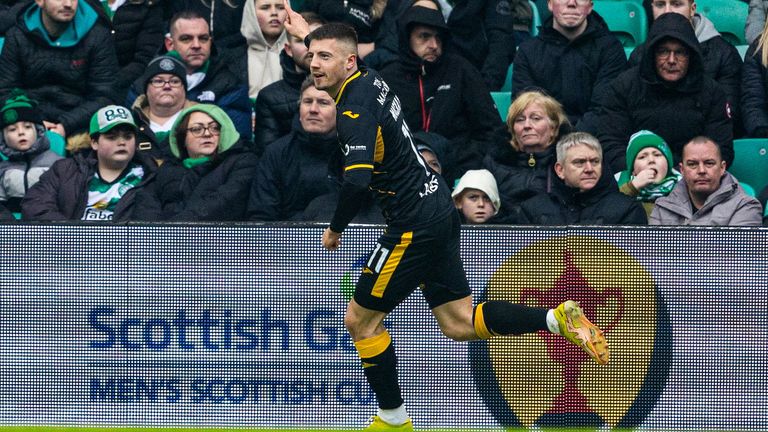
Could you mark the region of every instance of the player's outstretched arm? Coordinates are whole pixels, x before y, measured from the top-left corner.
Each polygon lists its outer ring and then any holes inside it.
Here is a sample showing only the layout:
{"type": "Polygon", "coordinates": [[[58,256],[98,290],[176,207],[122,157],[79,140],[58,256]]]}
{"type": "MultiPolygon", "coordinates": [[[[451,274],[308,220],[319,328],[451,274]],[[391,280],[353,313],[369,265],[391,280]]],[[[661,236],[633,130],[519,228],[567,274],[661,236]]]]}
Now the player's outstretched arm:
{"type": "Polygon", "coordinates": [[[289,0],[283,0],[284,5],[287,12],[287,17],[283,24],[288,33],[302,40],[311,32],[308,24],[302,16],[291,8],[289,0]]]}
{"type": "Polygon", "coordinates": [[[333,251],[339,248],[340,244],[340,239],[342,234],[334,231],[329,228],[326,228],[323,234],[322,240],[324,248],[330,251],[333,251]]]}

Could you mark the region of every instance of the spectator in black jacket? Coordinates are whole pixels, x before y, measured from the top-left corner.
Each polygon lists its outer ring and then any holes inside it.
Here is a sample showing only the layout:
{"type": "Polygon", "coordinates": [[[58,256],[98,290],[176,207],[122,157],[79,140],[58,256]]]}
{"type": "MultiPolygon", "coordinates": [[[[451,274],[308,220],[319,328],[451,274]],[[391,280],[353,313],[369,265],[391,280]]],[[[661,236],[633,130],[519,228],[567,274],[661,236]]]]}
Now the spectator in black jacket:
{"type": "MultiPolygon", "coordinates": [[[[255,105],[256,122],[254,132],[254,149],[259,156],[268,145],[291,132],[291,127],[295,115],[298,111],[301,84],[309,73],[309,59],[306,54],[308,50],[303,41],[289,35],[280,56],[280,61],[282,69],[282,79],[263,88],[258,94],[255,105]]],[[[319,27],[326,22],[317,14],[310,12],[305,12],[301,14],[310,26],[310,31],[319,27]]]]}
{"type": "Polygon", "coordinates": [[[91,151],[77,153],[71,158],[62,159],[54,163],[27,192],[22,202],[22,218],[26,220],[73,220],[96,221],[123,221],[132,219],[136,194],[151,183],[156,166],[153,161],[136,150],[136,126],[128,109],[121,106],[111,105],[99,109],[92,117],[90,123],[91,151]]]}
{"type": "Polygon", "coordinates": [[[451,143],[443,162],[443,175],[450,184],[467,170],[481,168],[483,158],[492,145],[504,134],[503,126],[489,93],[478,71],[461,56],[443,51],[444,40],[447,35],[447,29],[441,13],[436,10],[415,6],[407,11],[400,23],[400,39],[401,61],[388,66],[380,72],[401,102],[405,119],[412,131],[422,130],[439,134],[448,139],[451,143]]]}
{"type": "Polygon", "coordinates": [[[245,47],[246,42],[240,31],[245,2],[254,0],[162,0],[165,8],[164,22],[172,21],[172,17],[178,13],[191,11],[203,18],[210,24],[210,34],[220,54],[225,57],[230,57],[234,49],[245,47]]]}
{"type": "Polygon", "coordinates": [[[220,107],[210,104],[196,104],[182,111],[175,123],[169,142],[170,148],[175,157],[166,161],[157,171],[156,180],[137,197],[134,219],[148,221],[233,221],[244,220],[253,173],[257,163],[257,157],[245,149],[239,134],[228,116],[220,107]]]}
{"type": "Polygon", "coordinates": [[[329,167],[330,159],[338,147],[338,139],[336,133],[336,108],[334,100],[327,92],[315,89],[312,78],[305,80],[302,85],[299,108],[299,118],[294,124],[294,131],[267,147],[253,178],[249,203],[248,216],[249,220],[266,221],[281,221],[290,220],[305,210],[310,201],[318,196],[329,193],[329,167]]]}
{"type": "Polygon", "coordinates": [[[117,99],[123,101],[131,84],[142,75],[147,64],[157,53],[163,43],[163,26],[162,11],[159,0],[132,0],[126,1],[103,2],[104,9],[112,21],[114,42],[116,50],[118,63],[120,70],[116,79],[117,99]]]}
{"type": "Polygon", "coordinates": [[[186,99],[186,70],[184,64],[173,56],[159,56],[150,62],[142,78],[144,93],[137,97],[132,107],[132,111],[138,126],[137,142],[139,151],[147,153],[159,163],[172,156],[169,146],[169,138],[173,124],[182,110],[196,103],[186,99]]]}
{"type": "Polygon", "coordinates": [[[679,164],[683,145],[698,135],[706,135],[721,144],[724,158],[729,166],[733,159],[733,130],[730,107],[722,87],[705,73],[700,48],[693,29],[688,19],[678,13],[668,13],[657,18],[650,30],[648,41],[648,52],[654,54],[644,56],[640,64],[623,73],[612,82],[600,108],[598,137],[602,143],[606,162],[614,173],[624,171],[626,146],[631,135],[640,130],[649,130],[661,136],[671,148],[675,161],[675,165],[679,164]]]}
{"type": "Polygon", "coordinates": [[[37,100],[46,127],[73,141],[87,141],[88,120],[95,111],[113,101],[118,66],[114,42],[110,33],[110,22],[100,5],[93,4],[86,0],[59,3],[45,2],[32,3],[20,10],[15,27],[7,33],[0,60],[0,98],[7,97],[14,87],[23,89],[31,99],[37,100]]]}
{"type": "Polygon", "coordinates": [[[507,115],[507,126],[510,137],[497,143],[484,160],[484,165],[495,177],[503,205],[495,219],[495,223],[509,223],[511,214],[510,210],[519,203],[537,194],[550,191],[554,176],[553,167],[555,163],[555,145],[562,133],[570,129],[570,125],[561,105],[555,99],[540,92],[532,91],[522,93],[512,103],[507,115]]]}
{"type": "MultiPolygon", "coordinates": [[[[693,27],[697,39],[699,43],[705,74],[719,83],[726,95],[734,120],[735,133],[737,137],[742,134],[741,126],[740,85],[743,61],[736,48],[724,38],[719,33],[712,22],[697,11],[696,0],[644,0],[644,4],[651,12],[651,23],[664,13],[677,13],[687,18],[693,27]]],[[[633,51],[629,59],[630,67],[639,64],[647,49],[647,41],[633,51]]]]}
{"type": "Polygon", "coordinates": [[[573,224],[596,225],[643,225],[648,223],[645,211],[639,202],[619,192],[615,179],[603,165],[601,146],[597,139],[585,132],[575,132],[563,137],[556,145],[557,157],[551,191],[533,197],[523,202],[513,211],[515,223],[530,225],[569,225],[573,224]]]}
{"type": "Polygon", "coordinates": [[[764,31],[751,44],[746,53],[742,76],[741,91],[741,99],[742,117],[745,130],[748,136],[759,138],[768,138],[768,31],[764,31]]]}
{"type": "Polygon", "coordinates": [[[492,90],[497,90],[502,87],[509,66],[512,62],[515,55],[515,47],[514,22],[511,5],[507,0],[458,0],[455,4],[448,19],[448,26],[453,36],[452,45],[457,51],[461,55],[478,68],[485,83],[492,90]]]}
{"type": "Polygon", "coordinates": [[[553,17],[543,24],[537,37],[528,40],[521,44],[515,57],[512,87],[514,97],[525,91],[541,89],[559,101],[575,129],[596,133],[595,112],[600,98],[611,81],[627,68],[626,56],[621,43],[610,31],[603,18],[593,11],[591,0],[570,1],[551,0],[547,3],[553,17]]]}

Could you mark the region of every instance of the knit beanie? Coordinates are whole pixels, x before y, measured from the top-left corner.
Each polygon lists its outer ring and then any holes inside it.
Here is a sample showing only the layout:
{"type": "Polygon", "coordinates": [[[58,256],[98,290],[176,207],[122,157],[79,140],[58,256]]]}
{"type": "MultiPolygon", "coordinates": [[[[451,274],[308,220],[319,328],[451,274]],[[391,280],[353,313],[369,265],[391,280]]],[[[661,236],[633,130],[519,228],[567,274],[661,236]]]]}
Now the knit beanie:
{"type": "Polygon", "coordinates": [[[485,193],[491,201],[494,207],[494,216],[498,213],[501,203],[496,180],[491,172],[485,169],[478,170],[469,170],[461,177],[452,194],[452,198],[456,198],[466,189],[476,189],[485,193]]]}
{"type": "Polygon", "coordinates": [[[0,130],[19,121],[27,121],[36,124],[42,124],[42,117],[40,113],[37,109],[37,102],[31,99],[20,89],[14,89],[9,96],[2,108],[0,108],[0,130]]]}
{"type": "Polygon", "coordinates": [[[147,65],[147,69],[142,77],[142,81],[144,85],[144,91],[145,91],[151,79],[160,74],[171,74],[180,78],[183,86],[186,90],[187,84],[187,75],[186,68],[183,62],[176,58],[168,55],[164,55],[155,58],[147,65]]]}

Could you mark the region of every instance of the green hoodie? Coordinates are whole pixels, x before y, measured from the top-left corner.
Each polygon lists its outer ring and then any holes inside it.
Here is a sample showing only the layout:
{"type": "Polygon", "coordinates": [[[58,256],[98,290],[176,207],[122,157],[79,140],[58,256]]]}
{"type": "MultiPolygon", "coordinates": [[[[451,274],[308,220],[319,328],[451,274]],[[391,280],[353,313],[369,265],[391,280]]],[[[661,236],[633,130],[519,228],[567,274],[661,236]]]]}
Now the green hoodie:
{"type": "Polygon", "coordinates": [[[98,13],[85,1],[79,1],[74,17],[67,29],[63,34],[54,41],[49,35],[42,22],[42,12],[39,6],[34,3],[27,9],[23,16],[24,23],[30,32],[37,33],[52,47],[67,48],[77,45],[87,34],[93,27],[98,19],[98,13]]]}
{"type": "Polygon", "coordinates": [[[219,138],[218,153],[220,154],[225,152],[234,146],[240,139],[240,135],[237,131],[230,117],[218,106],[211,104],[197,104],[186,108],[180,113],[173,125],[169,140],[170,149],[174,156],[180,158],[181,154],[177,140],[174,132],[182,121],[191,113],[195,111],[203,112],[207,114],[221,125],[221,132],[219,138]]]}

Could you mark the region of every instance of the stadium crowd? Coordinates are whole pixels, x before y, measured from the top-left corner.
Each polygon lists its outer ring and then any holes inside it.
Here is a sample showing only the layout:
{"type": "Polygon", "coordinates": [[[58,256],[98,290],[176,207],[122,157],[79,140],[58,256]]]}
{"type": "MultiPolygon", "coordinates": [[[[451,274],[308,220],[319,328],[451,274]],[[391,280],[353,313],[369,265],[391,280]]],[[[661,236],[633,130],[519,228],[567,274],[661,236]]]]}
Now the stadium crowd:
{"type": "MultiPolygon", "coordinates": [[[[647,13],[648,38],[630,52],[589,0],[295,0],[291,3],[314,29],[330,22],[345,22],[357,31],[360,60],[380,73],[399,100],[415,146],[429,167],[454,186],[454,203],[464,223],[557,225],[568,224],[760,225],[768,222],[764,215],[768,185],[746,185],[727,171],[737,155],[734,139],[768,137],[768,0],[750,0],[743,35],[750,42],[744,56],[697,7],[696,0],[595,0],[641,3],[647,13]],[[512,103],[501,118],[490,93],[510,90],[512,103]]],[[[286,34],[284,0],[7,0],[0,4],[0,128],[0,219],[122,221],[330,221],[340,190],[343,157],[336,135],[337,114],[334,96],[314,88],[312,60],[303,41],[286,34]]],[[[354,222],[380,223],[384,220],[371,198],[354,222]]]]}

